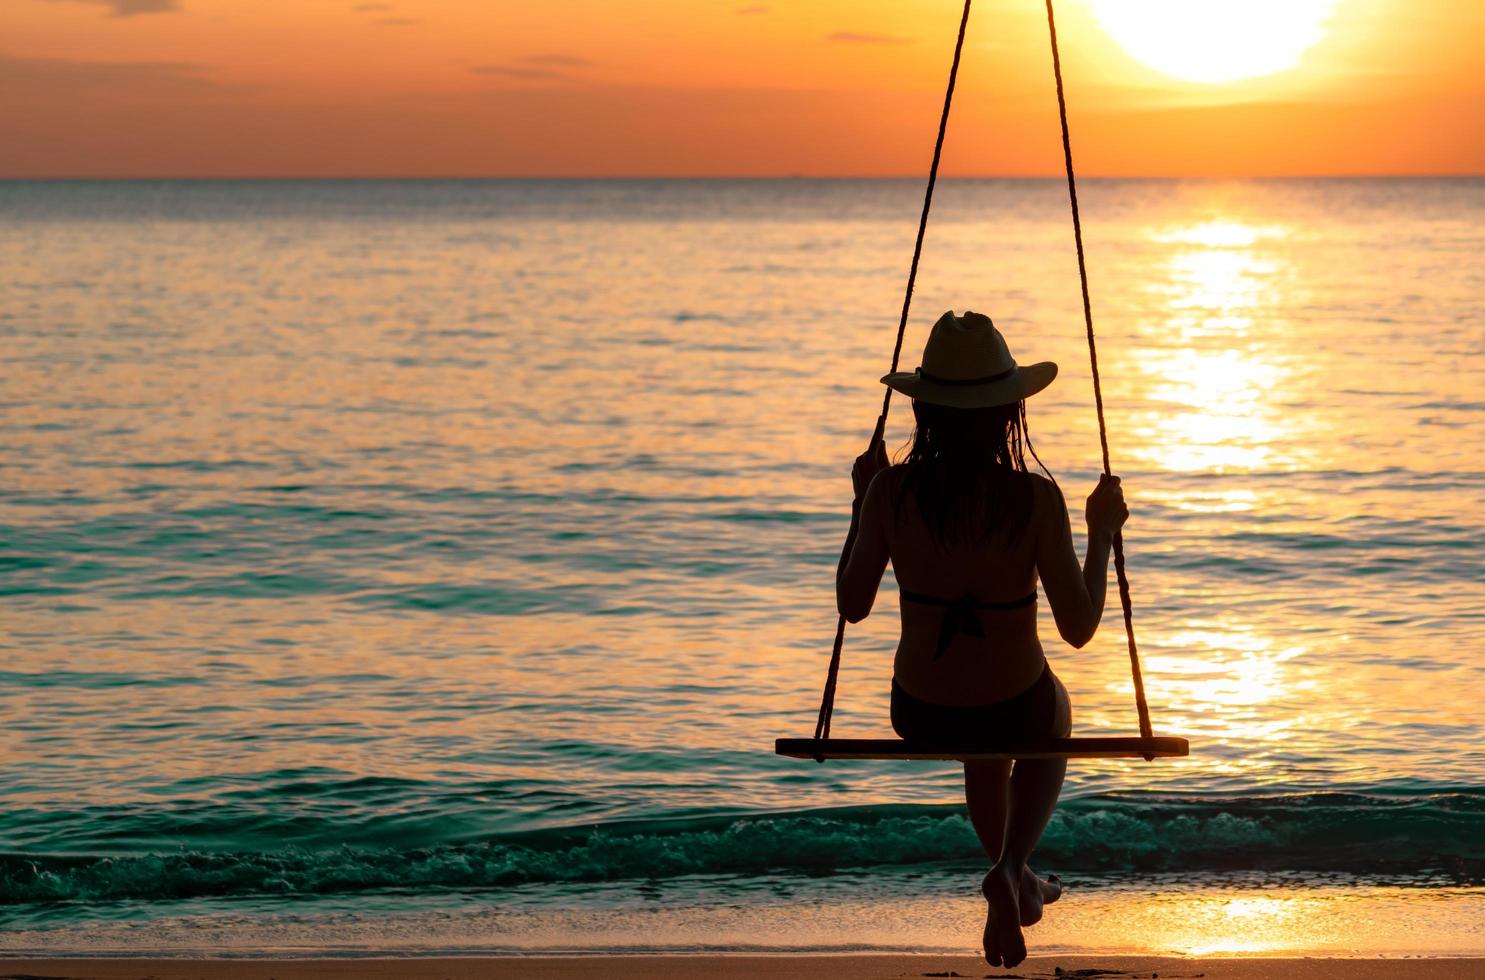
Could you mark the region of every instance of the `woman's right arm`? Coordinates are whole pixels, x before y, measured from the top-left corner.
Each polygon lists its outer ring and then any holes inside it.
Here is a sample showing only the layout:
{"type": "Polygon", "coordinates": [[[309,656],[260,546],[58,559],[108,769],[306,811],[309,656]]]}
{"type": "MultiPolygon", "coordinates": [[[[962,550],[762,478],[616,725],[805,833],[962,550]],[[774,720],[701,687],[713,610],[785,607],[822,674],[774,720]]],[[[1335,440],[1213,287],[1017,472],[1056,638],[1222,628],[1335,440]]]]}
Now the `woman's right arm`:
{"type": "Polygon", "coordinates": [[[1037,568],[1060,635],[1074,648],[1081,648],[1093,637],[1101,619],[1105,603],[1108,561],[1114,537],[1129,515],[1118,477],[1103,476],[1087,502],[1088,547],[1081,570],[1074,549],[1069,517],[1065,501],[1055,483],[1037,481],[1044,494],[1038,502],[1037,568]]]}

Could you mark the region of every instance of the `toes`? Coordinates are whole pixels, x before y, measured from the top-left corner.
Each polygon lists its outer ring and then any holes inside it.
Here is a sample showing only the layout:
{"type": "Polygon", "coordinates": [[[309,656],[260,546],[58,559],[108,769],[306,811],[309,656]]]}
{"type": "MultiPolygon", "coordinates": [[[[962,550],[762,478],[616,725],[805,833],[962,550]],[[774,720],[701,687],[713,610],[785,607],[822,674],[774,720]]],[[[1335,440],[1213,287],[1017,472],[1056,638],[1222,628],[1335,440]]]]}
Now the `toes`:
{"type": "Polygon", "coordinates": [[[1018,933],[1012,941],[1002,949],[1001,964],[1006,968],[1013,968],[1020,965],[1027,957],[1026,946],[1018,933]]]}
{"type": "Polygon", "coordinates": [[[987,921],[987,925],[983,937],[983,945],[984,957],[987,963],[992,966],[1002,966],[1002,958],[994,942],[993,927],[991,922],[987,921]]]}

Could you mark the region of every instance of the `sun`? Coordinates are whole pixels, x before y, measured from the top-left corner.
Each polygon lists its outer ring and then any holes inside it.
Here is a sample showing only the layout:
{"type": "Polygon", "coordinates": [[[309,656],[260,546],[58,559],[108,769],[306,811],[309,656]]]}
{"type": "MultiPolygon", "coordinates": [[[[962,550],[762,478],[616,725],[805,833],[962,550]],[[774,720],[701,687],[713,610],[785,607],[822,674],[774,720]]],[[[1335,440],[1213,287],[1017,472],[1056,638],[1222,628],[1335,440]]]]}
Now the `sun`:
{"type": "Polygon", "coordinates": [[[1157,71],[1193,82],[1220,83],[1271,74],[1296,67],[1307,50],[1324,37],[1335,0],[1088,0],[1100,24],[1130,55],[1157,71]]]}

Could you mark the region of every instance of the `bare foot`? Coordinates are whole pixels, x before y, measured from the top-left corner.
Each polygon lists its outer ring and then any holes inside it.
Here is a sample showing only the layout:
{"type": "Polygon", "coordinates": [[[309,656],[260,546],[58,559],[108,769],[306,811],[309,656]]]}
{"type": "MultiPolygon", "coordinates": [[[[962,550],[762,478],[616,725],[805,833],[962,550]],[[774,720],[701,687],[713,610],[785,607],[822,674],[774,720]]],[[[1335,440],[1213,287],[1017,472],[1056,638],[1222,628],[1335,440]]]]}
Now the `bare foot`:
{"type": "Polygon", "coordinates": [[[1060,897],[1062,889],[1060,878],[1054,874],[1045,879],[1041,879],[1028,867],[1023,869],[1018,896],[1019,906],[1019,920],[1022,927],[1028,927],[1037,923],[1042,917],[1044,905],[1053,903],[1060,897]]]}
{"type": "Polygon", "coordinates": [[[987,962],[993,966],[1016,967],[1026,958],[1026,949],[1020,925],[1018,874],[1013,875],[1011,871],[997,864],[985,877],[982,883],[982,892],[987,902],[987,915],[983,938],[983,945],[987,962]]]}

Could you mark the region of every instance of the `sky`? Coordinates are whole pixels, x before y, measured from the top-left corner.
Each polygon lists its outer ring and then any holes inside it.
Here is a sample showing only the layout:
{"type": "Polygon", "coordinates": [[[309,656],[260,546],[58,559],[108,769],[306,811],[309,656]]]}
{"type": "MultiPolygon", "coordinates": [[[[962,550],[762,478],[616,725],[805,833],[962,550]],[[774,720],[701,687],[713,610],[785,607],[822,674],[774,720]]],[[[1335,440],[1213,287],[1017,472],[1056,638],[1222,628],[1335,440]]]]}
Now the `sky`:
{"type": "MultiPolygon", "coordinates": [[[[0,0],[0,177],[349,176],[917,176],[927,170],[961,0],[385,0],[0,0]]],[[[1477,0],[1057,0],[1058,25],[1078,167],[1084,175],[1181,176],[1485,173],[1485,4],[1477,0]]],[[[976,0],[942,170],[949,175],[1047,175],[1060,173],[1061,155],[1043,0],[976,0]]]]}

